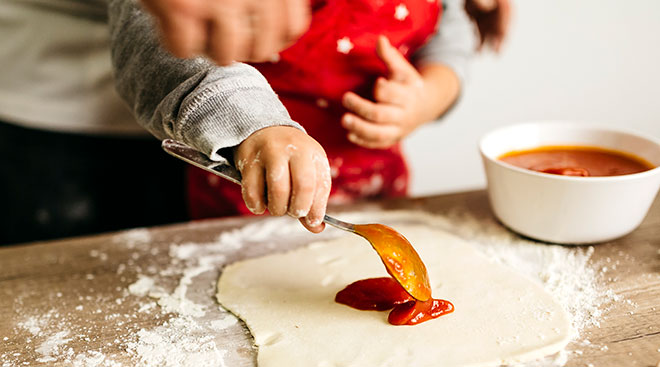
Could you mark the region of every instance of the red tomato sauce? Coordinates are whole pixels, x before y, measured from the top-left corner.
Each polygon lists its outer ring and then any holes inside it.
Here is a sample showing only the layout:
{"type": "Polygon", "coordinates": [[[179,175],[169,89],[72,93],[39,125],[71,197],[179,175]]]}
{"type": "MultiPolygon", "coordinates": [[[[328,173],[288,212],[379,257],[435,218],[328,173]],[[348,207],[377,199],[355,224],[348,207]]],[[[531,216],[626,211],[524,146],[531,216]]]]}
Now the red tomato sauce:
{"type": "Polygon", "coordinates": [[[401,283],[402,287],[408,291],[419,300],[428,300],[431,296],[431,289],[427,270],[419,255],[406,238],[391,228],[380,224],[370,224],[366,225],[355,225],[355,232],[367,239],[379,254],[387,271],[393,278],[398,279],[401,283]]]}
{"type": "Polygon", "coordinates": [[[451,302],[443,300],[430,298],[426,301],[418,301],[408,294],[403,287],[392,278],[388,277],[373,278],[356,281],[337,293],[335,301],[360,310],[370,310],[383,311],[392,309],[388,317],[388,322],[393,325],[413,325],[430,320],[454,311],[454,307],[451,302]]]}
{"type": "Polygon", "coordinates": [[[570,176],[589,177],[625,175],[642,172],[655,168],[652,164],[639,157],[628,153],[596,147],[578,146],[546,146],[528,150],[514,151],[502,155],[498,159],[515,166],[544,173],[570,176]]]}

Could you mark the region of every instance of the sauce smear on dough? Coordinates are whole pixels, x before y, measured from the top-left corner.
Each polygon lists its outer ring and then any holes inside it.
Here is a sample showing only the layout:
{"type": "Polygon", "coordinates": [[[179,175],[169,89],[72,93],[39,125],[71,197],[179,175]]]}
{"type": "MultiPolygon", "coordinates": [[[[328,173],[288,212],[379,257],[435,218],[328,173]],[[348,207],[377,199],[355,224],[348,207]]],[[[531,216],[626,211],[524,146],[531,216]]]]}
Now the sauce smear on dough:
{"type": "Polygon", "coordinates": [[[393,325],[413,325],[436,318],[442,315],[453,312],[454,307],[451,302],[443,300],[430,298],[426,301],[415,300],[397,281],[389,277],[373,278],[356,281],[337,293],[335,301],[360,310],[374,310],[381,311],[392,309],[388,317],[388,322],[393,325]]]}

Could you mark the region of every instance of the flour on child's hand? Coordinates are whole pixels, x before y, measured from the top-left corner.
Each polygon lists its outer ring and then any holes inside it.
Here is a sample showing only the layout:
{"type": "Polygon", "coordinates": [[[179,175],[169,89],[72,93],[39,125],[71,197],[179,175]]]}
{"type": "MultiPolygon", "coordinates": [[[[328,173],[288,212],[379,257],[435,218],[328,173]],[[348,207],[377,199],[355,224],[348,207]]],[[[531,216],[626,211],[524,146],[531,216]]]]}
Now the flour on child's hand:
{"type": "Polygon", "coordinates": [[[332,174],[330,166],[328,159],[318,154],[314,154],[312,158],[313,162],[317,165],[317,167],[320,171],[321,184],[323,188],[328,188],[331,182],[332,174]],[[320,163],[321,167],[318,166],[320,163]]]}
{"type": "Polygon", "coordinates": [[[246,159],[239,159],[236,164],[239,171],[242,171],[244,168],[246,163],[246,159]]]}
{"type": "Polygon", "coordinates": [[[270,181],[276,182],[281,180],[285,175],[285,167],[284,165],[280,165],[275,168],[269,171],[268,174],[270,181]]]}
{"type": "MultiPolygon", "coordinates": [[[[308,210],[304,209],[298,209],[292,213],[292,216],[296,218],[302,218],[308,215],[308,210]]],[[[292,197],[293,199],[293,196],[292,197]]]]}

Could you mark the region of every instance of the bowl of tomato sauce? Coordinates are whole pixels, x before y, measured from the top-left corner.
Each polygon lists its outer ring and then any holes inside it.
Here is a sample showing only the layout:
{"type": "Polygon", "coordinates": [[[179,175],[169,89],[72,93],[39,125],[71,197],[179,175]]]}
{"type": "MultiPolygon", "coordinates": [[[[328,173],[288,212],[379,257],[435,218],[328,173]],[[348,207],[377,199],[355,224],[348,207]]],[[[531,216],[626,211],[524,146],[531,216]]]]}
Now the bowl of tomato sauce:
{"type": "Polygon", "coordinates": [[[646,215],[660,187],[660,139],[621,129],[576,122],[551,121],[524,123],[502,127],[489,133],[480,140],[480,148],[488,184],[488,196],[494,215],[508,228],[527,237],[548,242],[566,244],[583,244],[603,242],[626,235],[638,227],[646,215]]]}

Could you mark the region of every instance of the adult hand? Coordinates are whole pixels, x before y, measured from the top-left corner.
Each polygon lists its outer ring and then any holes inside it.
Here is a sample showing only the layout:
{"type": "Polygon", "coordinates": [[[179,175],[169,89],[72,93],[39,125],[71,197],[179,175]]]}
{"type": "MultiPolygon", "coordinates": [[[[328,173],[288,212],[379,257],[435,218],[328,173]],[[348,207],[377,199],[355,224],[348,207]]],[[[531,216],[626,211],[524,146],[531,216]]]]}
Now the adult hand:
{"type": "Polygon", "coordinates": [[[342,116],[342,126],[348,130],[348,139],[355,144],[368,148],[377,149],[387,148],[395,144],[421,125],[434,119],[439,115],[438,106],[442,104],[436,90],[435,83],[427,83],[418,70],[394,47],[390,43],[386,37],[382,36],[378,38],[377,53],[387,66],[390,75],[386,78],[381,77],[376,80],[374,90],[374,101],[363,98],[352,92],[345,93],[342,101],[345,108],[350,110],[342,116]]]}
{"type": "Polygon", "coordinates": [[[287,214],[299,219],[308,230],[315,233],[321,232],[325,226],[322,221],[325,214],[331,183],[330,169],[327,157],[321,145],[303,131],[287,126],[274,126],[259,130],[252,134],[239,145],[235,153],[236,165],[242,175],[242,188],[243,198],[249,210],[256,214],[262,214],[267,207],[272,215],[280,216],[287,214]]]}
{"type": "Polygon", "coordinates": [[[487,45],[491,47],[496,51],[500,50],[504,39],[508,31],[511,14],[511,9],[510,0],[466,0],[465,5],[465,9],[468,14],[476,24],[480,35],[480,43],[479,47],[481,48],[487,45]]]}
{"type": "Polygon", "coordinates": [[[156,17],[165,46],[176,56],[186,58],[205,55],[220,65],[227,65],[234,61],[249,61],[253,62],[266,61],[304,33],[308,28],[311,18],[309,0],[141,0],[147,10],[156,17]]]}

